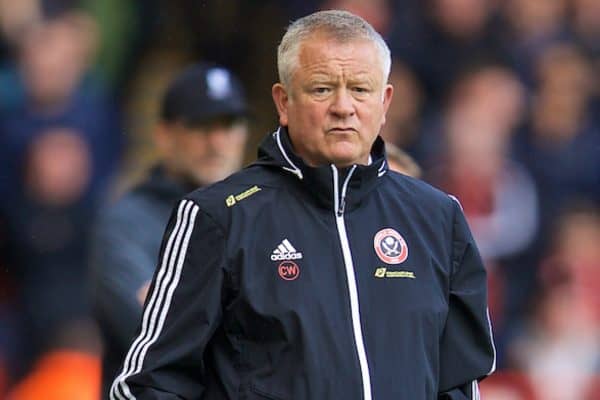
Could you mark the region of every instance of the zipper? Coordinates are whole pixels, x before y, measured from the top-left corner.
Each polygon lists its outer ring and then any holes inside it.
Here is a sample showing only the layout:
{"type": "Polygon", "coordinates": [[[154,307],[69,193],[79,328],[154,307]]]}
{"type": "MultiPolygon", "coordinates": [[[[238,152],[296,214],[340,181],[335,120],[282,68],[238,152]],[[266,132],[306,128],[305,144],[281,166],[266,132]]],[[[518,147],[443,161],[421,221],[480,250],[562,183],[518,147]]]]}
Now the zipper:
{"type": "Polygon", "coordinates": [[[349,292],[352,322],[354,338],[361,373],[363,392],[363,400],[372,400],[370,376],[363,336],[361,324],[360,311],[356,279],[344,218],[345,200],[349,182],[356,168],[356,164],[351,168],[343,183],[341,193],[339,191],[339,173],[335,165],[330,165],[333,173],[334,197],[334,211],[338,233],[343,254],[344,261],[349,292]]]}

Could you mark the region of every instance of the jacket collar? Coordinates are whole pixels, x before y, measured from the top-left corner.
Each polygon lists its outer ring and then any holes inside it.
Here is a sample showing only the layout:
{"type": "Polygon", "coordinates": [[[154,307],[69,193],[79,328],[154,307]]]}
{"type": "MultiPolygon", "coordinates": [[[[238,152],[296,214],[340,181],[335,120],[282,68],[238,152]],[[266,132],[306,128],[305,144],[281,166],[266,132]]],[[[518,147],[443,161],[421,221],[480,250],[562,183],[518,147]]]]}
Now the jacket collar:
{"type": "Polygon", "coordinates": [[[332,165],[326,165],[318,167],[312,167],[306,164],[294,151],[286,128],[280,126],[276,131],[266,137],[259,147],[257,163],[277,168],[283,173],[288,175],[322,206],[337,210],[342,199],[345,204],[341,207],[348,211],[357,207],[368,193],[379,183],[381,177],[387,173],[388,167],[385,155],[383,140],[378,136],[371,150],[370,165],[354,165],[350,167],[339,169],[332,165]],[[346,198],[341,199],[343,191],[346,198]]]}

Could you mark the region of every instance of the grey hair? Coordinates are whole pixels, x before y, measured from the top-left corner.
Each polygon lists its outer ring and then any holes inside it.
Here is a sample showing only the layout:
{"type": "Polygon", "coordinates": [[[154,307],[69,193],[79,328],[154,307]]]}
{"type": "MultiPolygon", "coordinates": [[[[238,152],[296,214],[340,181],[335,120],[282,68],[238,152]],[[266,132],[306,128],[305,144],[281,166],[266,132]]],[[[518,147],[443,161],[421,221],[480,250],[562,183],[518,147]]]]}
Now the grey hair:
{"type": "Polygon", "coordinates": [[[379,52],[383,73],[384,83],[388,81],[391,65],[391,55],[389,47],[379,33],[364,19],[349,12],[338,10],[329,10],[312,13],[295,21],[289,26],[278,47],[277,58],[278,73],[280,81],[284,86],[289,88],[294,69],[298,64],[298,55],[300,46],[306,38],[318,32],[323,32],[333,39],[343,43],[358,39],[366,39],[375,44],[379,52]]]}

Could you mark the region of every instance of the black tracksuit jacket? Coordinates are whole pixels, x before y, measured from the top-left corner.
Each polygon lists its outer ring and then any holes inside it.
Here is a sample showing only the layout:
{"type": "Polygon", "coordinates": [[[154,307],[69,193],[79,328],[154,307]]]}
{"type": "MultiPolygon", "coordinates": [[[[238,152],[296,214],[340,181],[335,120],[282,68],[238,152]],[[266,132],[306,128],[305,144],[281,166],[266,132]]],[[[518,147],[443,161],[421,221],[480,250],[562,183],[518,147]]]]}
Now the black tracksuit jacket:
{"type": "Polygon", "coordinates": [[[286,130],[281,128],[263,141],[257,162],[224,181],[185,196],[173,212],[163,240],[159,261],[138,332],[111,391],[111,399],[146,399],[401,400],[478,399],[477,381],[495,370],[495,353],[486,303],[486,273],[458,201],[422,182],[388,170],[381,138],[373,146],[370,166],[359,165],[340,170],[331,165],[312,169],[293,153],[286,130]]]}

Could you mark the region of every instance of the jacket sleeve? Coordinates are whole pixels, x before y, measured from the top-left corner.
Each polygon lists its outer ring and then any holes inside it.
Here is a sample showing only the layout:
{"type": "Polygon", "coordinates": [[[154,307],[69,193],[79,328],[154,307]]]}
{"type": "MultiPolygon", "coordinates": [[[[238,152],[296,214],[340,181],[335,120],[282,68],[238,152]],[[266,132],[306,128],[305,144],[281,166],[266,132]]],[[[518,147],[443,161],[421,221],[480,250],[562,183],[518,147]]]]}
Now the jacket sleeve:
{"type": "Polygon", "coordinates": [[[452,248],[452,268],[449,292],[449,311],[440,344],[440,377],[439,382],[440,400],[454,400],[479,399],[479,392],[477,382],[494,371],[496,362],[493,338],[487,305],[487,286],[486,271],[458,201],[452,201],[454,209],[452,248]]]}
{"type": "Polygon", "coordinates": [[[113,383],[110,393],[110,400],[142,399],[147,400],[200,399],[205,388],[204,381],[206,370],[203,360],[206,346],[220,322],[222,317],[221,301],[225,274],[225,237],[219,226],[191,200],[182,200],[172,215],[161,246],[159,261],[144,307],[142,320],[135,338],[126,357],[122,371],[113,383]]]}

